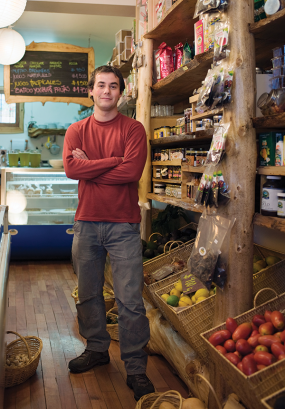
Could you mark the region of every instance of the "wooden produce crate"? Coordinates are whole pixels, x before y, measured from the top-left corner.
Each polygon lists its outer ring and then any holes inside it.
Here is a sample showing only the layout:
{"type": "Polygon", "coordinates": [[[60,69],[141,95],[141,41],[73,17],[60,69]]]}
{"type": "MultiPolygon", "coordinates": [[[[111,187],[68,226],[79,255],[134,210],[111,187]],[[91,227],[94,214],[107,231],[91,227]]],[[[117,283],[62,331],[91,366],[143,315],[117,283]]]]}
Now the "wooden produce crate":
{"type": "MultiPolygon", "coordinates": [[[[226,329],[226,324],[224,323],[208,331],[201,334],[201,338],[205,343],[209,352],[209,358],[215,363],[216,367],[220,372],[225,381],[240,398],[248,409],[264,409],[260,400],[266,397],[284,387],[285,369],[285,360],[279,361],[249,376],[245,375],[234,365],[221,354],[208,340],[213,333],[220,330],[226,329]]],[[[236,317],[235,318],[239,326],[242,322],[251,322],[254,314],[264,314],[265,310],[273,310],[285,311],[285,294],[282,294],[265,303],[246,312],[236,317]]]]}
{"type": "Polygon", "coordinates": [[[201,359],[206,363],[208,360],[208,351],[204,343],[200,338],[200,334],[213,326],[213,323],[216,295],[211,296],[205,300],[191,306],[183,308],[169,306],[161,297],[162,294],[169,293],[172,288],[174,283],[178,280],[183,272],[179,272],[172,276],[172,281],[167,283],[167,285],[156,291],[154,301],[157,306],[160,310],[162,314],[176,331],[178,331],[185,340],[198,354],[201,359]]]}
{"type": "Polygon", "coordinates": [[[263,404],[264,408],[269,409],[274,409],[274,406],[276,401],[280,396],[284,397],[284,402],[285,400],[285,387],[280,390],[261,400],[262,404],[263,404]]]}

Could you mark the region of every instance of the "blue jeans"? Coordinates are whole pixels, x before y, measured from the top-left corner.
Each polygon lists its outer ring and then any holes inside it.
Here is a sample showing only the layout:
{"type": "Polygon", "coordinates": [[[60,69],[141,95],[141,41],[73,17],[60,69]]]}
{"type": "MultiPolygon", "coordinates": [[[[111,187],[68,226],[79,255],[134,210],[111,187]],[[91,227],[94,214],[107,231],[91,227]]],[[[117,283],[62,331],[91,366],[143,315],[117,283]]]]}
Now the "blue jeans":
{"type": "Polygon", "coordinates": [[[142,297],[143,285],[143,275],[142,254],[140,232],[140,224],[100,222],[76,221],[74,225],[74,235],[72,249],[72,254],[75,272],[78,278],[78,292],[79,302],[76,306],[78,315],[79,332],[87,341],[87,349],[100,352],[108,350],[110,343],[110,336],[106,329],[106,318],[105,305],[103,296],[104,270],[107,252],[109,253],[111,263],[115,296],[118,307],[119,322],[119,335],[121,355],[128,375],[146,373],[147,355],[143,349],[149,341],[150,336],[149,323],[144,306],[142,297]]]}

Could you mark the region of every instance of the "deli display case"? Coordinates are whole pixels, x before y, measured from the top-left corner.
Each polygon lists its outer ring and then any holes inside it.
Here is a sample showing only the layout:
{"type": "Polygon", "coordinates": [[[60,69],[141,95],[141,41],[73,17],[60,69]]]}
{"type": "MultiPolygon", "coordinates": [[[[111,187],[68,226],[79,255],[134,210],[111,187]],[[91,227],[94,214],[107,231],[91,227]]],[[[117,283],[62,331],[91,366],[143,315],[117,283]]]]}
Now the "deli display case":
{"type": "Polygon", "coordinates": [[[1,205],[8,205],[8,215],[9,231],[12,237],[11,254],[11,259],[31,260],[38,259],[66,259],[71,257],[71,250],[73,235],[73,228],[74,218],[78,203],[78,181],[67,178],[63,169],[45,168],[1,168],[1,205]]]}

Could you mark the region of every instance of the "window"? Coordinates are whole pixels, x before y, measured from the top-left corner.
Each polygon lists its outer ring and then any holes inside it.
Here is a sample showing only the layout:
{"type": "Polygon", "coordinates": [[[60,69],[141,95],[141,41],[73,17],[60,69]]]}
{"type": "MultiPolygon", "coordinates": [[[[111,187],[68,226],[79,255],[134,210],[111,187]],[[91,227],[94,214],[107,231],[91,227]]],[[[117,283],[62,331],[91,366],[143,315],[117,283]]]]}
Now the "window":
{"type": "Polygon", "coordinates": [[[5,101],[5,97],[3,87],[0,87],[0,133],[24,133],[24,103],[17,103],[7,104],[5,101]]]}

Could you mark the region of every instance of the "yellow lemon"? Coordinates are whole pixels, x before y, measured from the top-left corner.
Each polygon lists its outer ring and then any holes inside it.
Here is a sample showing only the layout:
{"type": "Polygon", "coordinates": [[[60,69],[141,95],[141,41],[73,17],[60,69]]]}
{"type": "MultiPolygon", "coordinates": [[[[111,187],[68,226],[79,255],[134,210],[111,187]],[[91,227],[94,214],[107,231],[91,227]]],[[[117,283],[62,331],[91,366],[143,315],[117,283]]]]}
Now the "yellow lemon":
{"type": "Polygon", "coordinates": [[[188,305],[186,302],[179,300],[178,306],[181,307],[187,307],[188,305]]]}
{"type": "Polygon", "coordinates": [[[160,297],[165,301],[167,301],[167,299],[169,296],[169,294],[164,294],[160,297]]]}
{"type": "Polygon", "coordinates": [[[174,288],[174,290],[173,288],[170,292],[170,295],[174,295],[178,297],[179,298],[180,298],[181,292],[174,288]]]}
{"type": "Polygon", "coordinates": [[[209,295],[210,296],[214,295],[215,294],[214,290],[210,290],[209,295]]]}
{"type": "Polygon", "coordinates": [[[207,299],[209,297],[204,297],[203,296],[199,297],[196,301],[196,303],[198,303],[202,301],[207,299]]]}
{"type": "Polygon", "coordinates": [[[182,289],[182,284],[181,280],[177,280],[179,281],[174,284],[174,288],[180,292],[184,291],[182,289]]]}
{"type": "Polygon", "coordinates": [[[192,301],[191,301],[190,297],[189,297],[185,295],[180,297],[180,301],[181,301],[187,304],[188,305],[192,305],[192,301]]]}
{"type": "Polygon", "coordinates": [[[195,304],[196,302],[196,298],[194,294],[191,298],[192,304],[195,304]]]}
{"type": "Polygon", "coordinates": [[[206,289],[202,288],[202,289],[197,290],[195,294],[196,300],[201,297],[207,297],[205,298],[209,297],[209,291],[206,289]]]}

